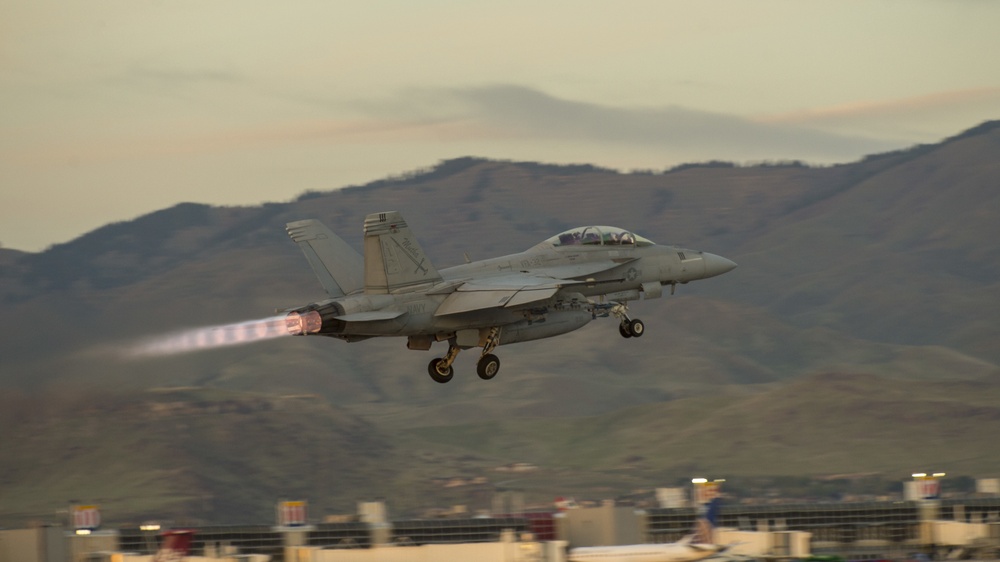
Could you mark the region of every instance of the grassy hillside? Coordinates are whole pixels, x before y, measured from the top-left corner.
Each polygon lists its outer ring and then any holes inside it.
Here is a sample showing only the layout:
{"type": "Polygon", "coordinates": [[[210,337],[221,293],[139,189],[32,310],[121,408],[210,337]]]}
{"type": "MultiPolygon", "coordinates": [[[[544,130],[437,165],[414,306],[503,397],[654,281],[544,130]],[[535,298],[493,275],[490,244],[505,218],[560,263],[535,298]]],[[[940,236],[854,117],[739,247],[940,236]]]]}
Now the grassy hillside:
{"type": "Polygon", "coordinates": [[[36,255],[0,249],[0,516],[48,514],[71,499],[106,502],[122,518],[158,512],[201,518],[268,517],[276,498],[308,492],[312,505],[337,510],[362,497],[394,495],[397,505],[413,507],[460,497],[428,484],[437,476],[486,474],[500,464],[527,460],[547,467],[519,484],[531,490],[563,486],[598,494],[663,483],[666,474],[718,469],[729,474],[819,474],[828,471],[891,472],[944,458],[968,473],[993,470],[997,459],[984,451],[996,429],[994,388],[1000,359],[1000,267],[998,123],[990,123],[941,143],[820,169],[794,163],[743,167],[719,163],[683,166],[660,173],[625,174],[587,166],[561,166],[462,158],[402,176],[257,207],[219,208],[189,203],[102,228],[36,255]],[[358,248],[365,214],[401,209],[437,268],[524,249],[568,227],[585,224],[618,224],[655,240],[719,253],[741,264],[726,276],[679,287],[677,295],[632,306],[648,327],[644,338],[622,340],[612,320],[600,319],[565,337],[501,347],[502,373],[488,384],[474,376],[475,353],[460,354],[455,381],[437,386],[426,376],[426,363],[444,349],[415,353],[395,338],[351,344],[320,338],[283,338],[254,345],[172,357],[124,359],[121,352],[139,339],[184,328],[259,318],[324,297],[300,252],[284,233],[285,222],[318,217],[358,248]],[[160,418],[163,386],[201,389],[172,401],[188,405],[160,418]],[[316,399],[286,402],[282,395],[316,395],[316,399]],[[231,411],[217,405],[233,401],[250,409],[231,411]]]}
{"type": "Polygon", "coordinates": [[[254,522],[271,520],[276,499],[310,497],[317,512],[351,512],[359,491],[373,481],[391,481],[402,460],[387,436],[366,422],[330,405],[315,395],[266,396],[193,387],[180,387],[142,392],[65,397],[54,412],[51,398],[23,396],[3,401],[7,415],[1,428],[4,459],[0,469],[0,524],[21,519],[49,521],[56,509],[65,508],[71,501],[100,503],[110,521],[138,521],[149,519],[254,522]],[[8,414],[13,407],[18,415],[15,420],[8,414]]]}
{"type": "Polygon", "coordinates": [[[901,382],[874,376],[829,373],[803,377],[787,384],[748,388],[721,388],[719,393],[627,408],[596,416],[544,420],[522,419],[444,427],[428,427],[410,430],[414,437],[500,459],[517,453],[520,459],[544,467],[547,472],[530,478],[545,482],[524,486],[577,494],[589,491],[566,475],[589,476],[589,481],[601,481],[621,493],[633,487],[661,485],[689,475],[710,474],[749,476],[776,475],[820,476],[848,473],[877,473],[889,480],[903,478],[916,467],[929,466],[955,474],[991,474],[1000,461],[1000,453],[990,444],[1000,427],[1000,391],[996,376],[980,381],[957,383],[901,382]]]}

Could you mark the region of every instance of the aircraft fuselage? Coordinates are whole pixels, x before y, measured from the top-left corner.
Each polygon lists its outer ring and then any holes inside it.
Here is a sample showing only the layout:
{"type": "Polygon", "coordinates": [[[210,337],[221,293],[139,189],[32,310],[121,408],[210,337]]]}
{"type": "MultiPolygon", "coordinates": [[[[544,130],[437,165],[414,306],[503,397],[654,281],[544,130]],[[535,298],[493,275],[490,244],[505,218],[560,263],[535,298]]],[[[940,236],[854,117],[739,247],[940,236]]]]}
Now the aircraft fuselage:
{"type": "Polygon", "coordinates": [[[432,362],[431,374],[439,383],[450,379],[450,365],[459,349],[482,346],[487,367],[480,366],[480,376],[491,379],[500,362],[489,352],[498,345],[555,336],[581,328],[596,317],[613,315],[620,320],[620,332],[623,337],[641,337],[644,324],[627,316],[627,306],[630,301],[661,297],[663,288],[720,275],[736,267],[734,262],[713,254],[670,246],[661,246],[625,230],[603,226],[582,227],[559,234],[523,252],[435,270],[398,212],[370,214],[365,223],[365,252],[363,260],[331,232],[314,220],[289,223],[289,233],[301,246],[331,298],[290,311],[286,323],[289,332],[298,335],[320,335],[353,341],[382,336],[407,336],[409,349],[429,349],[435,341],[449,341],[449,352],[442,364],[432,362]],[[363,263],[363,278],[353,269],[343,271],[343,262],[363,263]]]}

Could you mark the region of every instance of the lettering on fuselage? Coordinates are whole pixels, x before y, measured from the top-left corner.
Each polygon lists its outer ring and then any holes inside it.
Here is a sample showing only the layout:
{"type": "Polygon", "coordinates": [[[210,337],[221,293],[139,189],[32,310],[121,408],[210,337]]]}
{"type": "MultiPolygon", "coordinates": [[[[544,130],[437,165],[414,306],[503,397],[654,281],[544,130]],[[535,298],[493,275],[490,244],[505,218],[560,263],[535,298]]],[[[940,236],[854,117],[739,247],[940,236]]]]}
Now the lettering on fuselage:
{"type": "Polygon", "coordinates": [[[426,312],[427,306],[426,302],[418,302],[416,303],[412,303],[407,305],[407,312],[410,314],[420,314],[426,312]]]}
{"type": "Polygon", "coordinates": [[[542,260],[540,256],[536,256],[529,259],[521,260],[520,264],[522,268],[526,269],[532,267],[538,267],[542,265],[542,260]]]}

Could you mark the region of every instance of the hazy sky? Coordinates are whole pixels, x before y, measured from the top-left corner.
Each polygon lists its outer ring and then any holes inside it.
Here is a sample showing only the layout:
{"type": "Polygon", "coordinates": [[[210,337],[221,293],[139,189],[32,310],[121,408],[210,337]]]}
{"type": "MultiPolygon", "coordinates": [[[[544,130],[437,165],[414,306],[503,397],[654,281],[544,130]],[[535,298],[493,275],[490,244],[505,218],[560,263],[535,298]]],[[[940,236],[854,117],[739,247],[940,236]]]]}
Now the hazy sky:
{"type": "Polygon", "coordinates": [[[0,245],[34,252],[100,226],[186,201],[233,205],[288,200],[300,193],[366,182],[464,155],[561,163],[590,163],[623,170],[664,168],[688,161],[800,159],[817,163],[851,161],[865,154],[939,140],[1000,115],[1000,2],[903,0],[563,2],[390,1],[122,0],[0,0],[0,245]]]}

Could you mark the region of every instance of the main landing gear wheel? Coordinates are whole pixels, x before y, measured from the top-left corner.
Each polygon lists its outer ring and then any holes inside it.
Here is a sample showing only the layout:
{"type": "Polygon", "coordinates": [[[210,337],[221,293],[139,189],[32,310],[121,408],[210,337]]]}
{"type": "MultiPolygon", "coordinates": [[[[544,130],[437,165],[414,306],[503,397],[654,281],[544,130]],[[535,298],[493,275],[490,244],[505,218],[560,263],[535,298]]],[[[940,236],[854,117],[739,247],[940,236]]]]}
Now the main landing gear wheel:
{"type": "Polygon", "coordinates": [[[627,338],[631,338],[633,336],[629,328],[629,325],[623,322],[619,324],[619,331],[622,337],[627,338]]]}
{"type": "Polygon", "coordinates": [[[498,373],[500,366],[500,362],[498,357],[492,354],[486,354],[480,358],[477,364],[477,372],[479,377],[484,380],[490,380],[498,373]]]}
{"type": "Polygon", "coordinates": [[[428,368],[429,375],[435,382],[442,383],[447,383],[452,379],[454,372],[453,368],[449,365],[443,368],[444,358],[435,358],[429,363],[428,368]]]}

